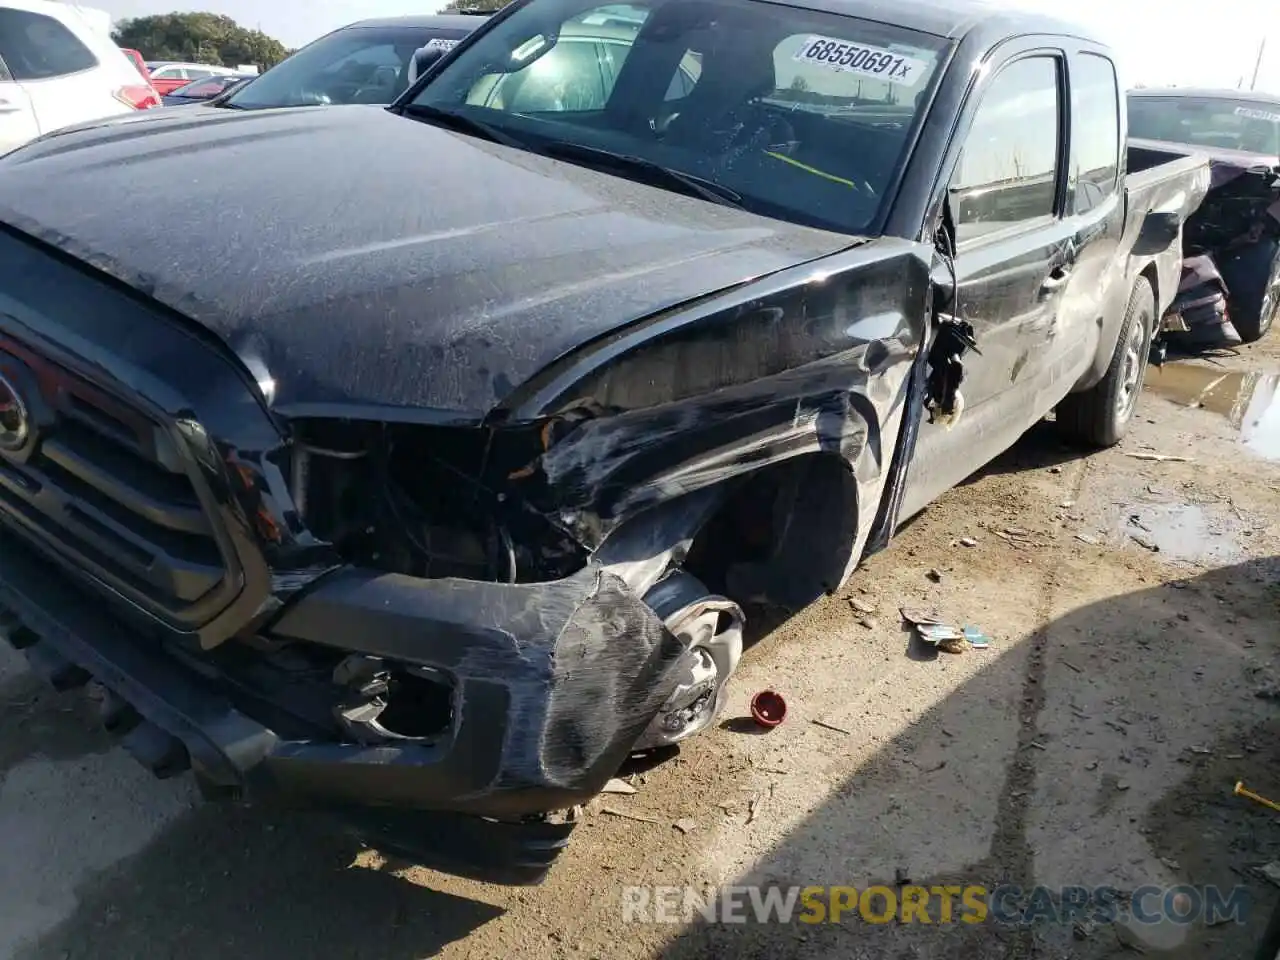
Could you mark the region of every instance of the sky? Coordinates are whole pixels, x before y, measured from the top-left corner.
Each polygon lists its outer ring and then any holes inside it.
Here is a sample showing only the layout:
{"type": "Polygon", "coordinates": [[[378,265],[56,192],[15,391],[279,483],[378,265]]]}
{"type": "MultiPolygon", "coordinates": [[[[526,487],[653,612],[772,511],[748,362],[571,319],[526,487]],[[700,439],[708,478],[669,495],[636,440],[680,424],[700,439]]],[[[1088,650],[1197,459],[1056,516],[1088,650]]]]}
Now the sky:
{"type": "MultiPolygon", "coordinates": [[[[1128,83],[1196,85],[1234,87],[1243,80],[1246,89],[1251,80],[1260,40],[1268,27],[1272,29],[1256,88],[1280,95],[1280,21],[1275,16],[1276,0],[1123,0],[1012,0],[1012,5],[1039,9],[1082,22],[1107,35],[1119,52],[1121,69],[1128,83]]],[[[230,16],[245,26],[260,29],[291,47],[298,47],[339,26],[361,18],[432,12],[444,3],[440,0],[233,0],[81,0],[87,5],[107,10],[115,19],[181,10],[206,10],[230,16]]]]}

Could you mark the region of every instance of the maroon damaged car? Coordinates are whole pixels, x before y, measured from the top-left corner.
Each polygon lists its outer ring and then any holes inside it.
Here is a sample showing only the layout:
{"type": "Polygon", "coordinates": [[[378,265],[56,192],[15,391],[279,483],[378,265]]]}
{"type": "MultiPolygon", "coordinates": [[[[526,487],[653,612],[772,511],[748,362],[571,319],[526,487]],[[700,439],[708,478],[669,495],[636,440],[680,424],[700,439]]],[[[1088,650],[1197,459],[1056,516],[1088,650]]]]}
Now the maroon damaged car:
{"type": "Polygon", "coordinates": [[[1184,237],[1184,278],[1178,296],[1166,317],[1166,326],[1193,346],[1228,346],[1262,339],[1280,314],[1280,97],[1250,91],[1173,88],[1132,90],[1128,94],[1130,136],[1140,142],[1130,152],[1151,152],[1154,159],[1165,160],[1161,147],[1177,144],[1181,150],[1190,147],[1211,157],[1212,185],[1201,208],[1187,221],[1184,237]]]}

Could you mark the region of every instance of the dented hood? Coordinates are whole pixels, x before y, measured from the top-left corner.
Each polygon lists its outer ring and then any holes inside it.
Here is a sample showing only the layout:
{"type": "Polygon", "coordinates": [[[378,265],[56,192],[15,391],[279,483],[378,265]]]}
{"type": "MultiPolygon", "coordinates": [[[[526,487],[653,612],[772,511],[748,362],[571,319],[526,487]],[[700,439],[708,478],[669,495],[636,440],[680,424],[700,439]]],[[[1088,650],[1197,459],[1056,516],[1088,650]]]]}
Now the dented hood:
{"type": "Polygon", "coordinates": [[[693,298],[848,247],[852,238],[786,224],[445,130],[371,107],[336,107],[254,112],[182,111],[85,127],[39,141],[0,160],[0,219],[109,273],[211,330],[257,372],[274,380],[274,406],[283,413],[325,414],[390,407],[480,416],[555,358],[630,322],[693,298]]]}

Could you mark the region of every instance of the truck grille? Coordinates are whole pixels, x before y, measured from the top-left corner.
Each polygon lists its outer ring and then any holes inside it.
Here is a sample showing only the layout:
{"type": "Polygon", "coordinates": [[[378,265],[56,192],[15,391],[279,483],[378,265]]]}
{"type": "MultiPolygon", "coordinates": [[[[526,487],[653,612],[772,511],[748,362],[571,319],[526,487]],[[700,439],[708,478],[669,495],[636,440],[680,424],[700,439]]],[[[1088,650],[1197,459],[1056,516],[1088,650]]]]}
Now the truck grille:
{"type": "MultiPolygon", "coordinates": [[[[171,430],[151,414],[10,337],[0,337],[0,413],[10,408],[13,394],[19,398],[33,437],[23,446],[9,451],[0,441],[0,517],[72,566],[88,574],[140,608],[173,625],[192,625],[217,611],[204,611],[227,579],[227,566],[210,517],[199,497],[188,462],[171,430]]],[[[17,422],[8,416],[0,424],[4,429],[17,422]]],[[[0,438],[14,440],[7,428],[0,438]]]]}

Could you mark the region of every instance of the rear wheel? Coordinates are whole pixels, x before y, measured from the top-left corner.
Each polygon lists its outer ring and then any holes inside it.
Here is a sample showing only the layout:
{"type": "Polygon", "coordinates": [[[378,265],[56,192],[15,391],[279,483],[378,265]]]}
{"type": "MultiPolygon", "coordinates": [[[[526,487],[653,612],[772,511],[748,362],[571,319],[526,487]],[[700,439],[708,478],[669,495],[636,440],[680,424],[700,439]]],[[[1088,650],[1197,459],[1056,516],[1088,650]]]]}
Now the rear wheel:
{"type": "Polygon", "coordinates": [[[1267,334],[1280,311],[1280,251],[1275,243],[1262,242],[1224,261],[1220,269],[1231,293],[1228,303],[1230,320],[1244,342],[1255,342],[1267,334]]]}
{"type": "Polygon", "coordinates": [[[1137,281],[1132,292],[1115,350],[1106,374],[1098,384],[1086,391],[1069,395],[1055,408],[1058,427],[1068,439],[1095,447],[1109,447],[1118,443],[1126,431],[1141,392],[1149,355],[1155,312],[1154,295],[1149,281],[1144,277],[1137,281]]]}

